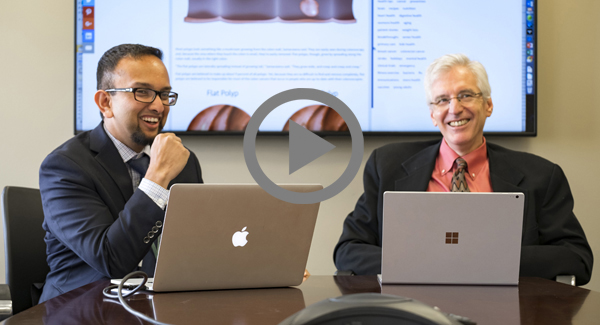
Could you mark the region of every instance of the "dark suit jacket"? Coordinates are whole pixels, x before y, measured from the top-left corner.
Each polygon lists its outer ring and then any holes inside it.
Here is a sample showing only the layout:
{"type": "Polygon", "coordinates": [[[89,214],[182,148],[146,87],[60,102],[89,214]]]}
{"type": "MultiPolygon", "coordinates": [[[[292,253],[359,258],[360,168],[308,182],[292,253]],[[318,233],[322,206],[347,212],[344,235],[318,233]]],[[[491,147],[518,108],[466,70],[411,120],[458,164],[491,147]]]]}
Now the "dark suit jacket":
{"type": "MultiPolygon", "coordinates": [[[[551,279],[558,275],[575,275],[578,286],[587,283],[591,276],[593,260],[592,252],[581,227],[573,212],[573,198],[566,177],[559,166],[535,155],[514,151],[488,143],[487,147],[491,182],[494,192],[523,192],[525,196],[520,275],[541,277],[551,279]]],[[[353,212],[348,215],[344,223],[343,232],[334,251],[334,260],[338,270],[350,270],[357,274],[377,274],[381,272],[381,262],[383,195],[384,191],[426,191],[433,172],[441,141],[434,141],[392,144],[376,149],[371,155],[366,165],[364,175],[364,193],[358,201],[353,212]]]]}
{"type": "MultiPolygon", "coordinates": [[[[94,281],[109,278],[121,278],[136,269],[139,262],[149,251],[156,236],[148,243],[144,243],[143,239],[157,222],[164,220],[164,212],[142,191],[133,191],[132,181],[126,166],[113,143],[107,135],[101,124],[93,130],[82,133],[67,141],[47,156],[40,168],[40,188],[45,218],[43,227],[46,232],[47,260],[51,271],[47,276],[40,302],[94,281]]],[[[199,161],[191,151],[187,164],[182,171],[171,183],[202,183],[199,161]]]]}

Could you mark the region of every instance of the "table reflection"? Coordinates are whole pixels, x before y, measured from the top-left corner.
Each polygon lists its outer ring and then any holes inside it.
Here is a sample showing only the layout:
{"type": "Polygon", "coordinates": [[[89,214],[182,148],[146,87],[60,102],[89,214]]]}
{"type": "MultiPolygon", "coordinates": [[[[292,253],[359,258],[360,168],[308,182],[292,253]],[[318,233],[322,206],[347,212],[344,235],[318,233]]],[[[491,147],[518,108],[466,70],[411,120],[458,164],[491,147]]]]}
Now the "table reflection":
{"type": "Polygon", "coordinates": [[[255,289],[233,290],[205,291],[174,293],[165,293],[155,294],[152,300],[154,313],[158,321],[174,324],[194,324],[204,320],[209,324],[276,324],[305,307],[302,291],[295,288],[270,288],[266,289],[255,289]]]}
{"type": "MultiPolygon", "coordinates": [[[[327,298],[348,294],[367,292],[380,292],[413,298],[431,306],[437,306],[443,311],[466,316],[481,324],[596,324],[600,318],[600,293],[537,278],[521,278],[519,287],[495,286],[386,285],[381,288],[375,276],[312,276],[297,288],[284,288],[208,291],[152,294],[146,291],[127,300],[134,309],[163,322],[174,324],[276,324],[307,306],[327,298]]],[[[84,286],[26,310],[6,320],[2,324],[147,324],[126,311],[116,300],[103,297],[102,289],[110,283],[104,280],[84,286]]]]}
{"type": "MultiPolygon", "coordinates": [[[[112,324],[116,323],[139,324],[146,324],[137,317],[125,311],[124,309],[116,299],[105,298],[102,294],[102,289],[109,284],[102,281],[88,290],[81,290],[77,289],[49,300],[44,304],[46,312],[43,318],[43,323],[48,325],[79,324],[112,324]]],[[[131,307],[151,317],[154,317],[153,313],[151,297],[145,294],[137,294],[127,300],[131,307]]],[[[14,324],[18,324],[22,323],[17,319],[14,324]]],[[[7,321],[7,324],[13,324],[7,321]]]]}

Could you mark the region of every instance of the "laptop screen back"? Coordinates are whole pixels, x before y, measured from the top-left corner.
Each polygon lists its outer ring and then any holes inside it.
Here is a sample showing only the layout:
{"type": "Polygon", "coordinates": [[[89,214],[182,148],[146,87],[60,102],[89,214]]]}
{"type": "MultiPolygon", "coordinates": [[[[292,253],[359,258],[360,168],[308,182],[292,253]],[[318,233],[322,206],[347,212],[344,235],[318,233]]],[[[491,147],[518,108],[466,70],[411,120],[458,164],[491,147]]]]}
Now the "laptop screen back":
{"type": "MultiPolygon", "coordinates": [[[[297,285],[302,282],[317,216],[319,204],[292,204],[273,197],[255,184],[176,184],[171,189],[157,262],[153,291],[175,291],[275,287],[297,285]]],[[[299,192],[309,192],[323,189],[321,185],[280,185],[286,189],[299,192]]]]}
{"type": "Polygon", "coordinates": [[[525,196],[521,193],[448,193],[426,192],[384,192],[384,201],[382,251],[382,283],[445,284],[491,284],[514,285],[518,284],[522,230],[523,211],[525,196]]]}

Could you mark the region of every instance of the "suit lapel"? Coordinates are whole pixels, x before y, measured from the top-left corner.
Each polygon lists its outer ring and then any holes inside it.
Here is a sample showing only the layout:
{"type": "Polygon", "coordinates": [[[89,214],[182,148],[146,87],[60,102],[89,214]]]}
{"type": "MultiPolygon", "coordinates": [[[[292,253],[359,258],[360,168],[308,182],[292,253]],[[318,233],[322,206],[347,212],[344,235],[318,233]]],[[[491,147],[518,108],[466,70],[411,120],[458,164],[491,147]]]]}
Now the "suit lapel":
{"type": "Polygon", "coordinates": [[[430,146],[426,148],[407,160],[402,164],[403,170],[405,175],[395,181],[395,191],[426,191],[434,169],[437,155],[438,154],[441,141],[436,144],[430,146]]]}
{"type": "Polygon", "coordinates": [[[534,226],[528,226],[527,221],[532,219],[526,216],[534,216],[534,211],[529,211],[535,207],[528,203],[535,199],[531,196],[532,192],[519,186],[525,177],[521,172],[513,167],[510,161],[506,160],[504,155],[497,152],[488,144],[488,153],[489,165],[490,179],[493,192],[519,192],[523,193],[525,199],[524,204],[523,227],[522,240],[525,241],[525,237],[528,232],[526,229],[530,229],[534,226]]]}
{"type": "Polygon", "coordinates": [[[505,160],[503,156],[498,154],[493,148],[488,145],[488,152],[490,176],[492,188],[494,192],[524,192],[526,191],[518,186],[522,181],[525,176],[516,169],[512,167],[511,163],[509,161],[505,160]]]}
{"type": "Polygon", "coordinates": [[[95,158],[111,177],[118,187],[126,202],[133,194],[133,187],[129,173],[118,151],[106,133],[103,128],[103,122],[90,133],[90,149],[98,154],[95,158]]]}

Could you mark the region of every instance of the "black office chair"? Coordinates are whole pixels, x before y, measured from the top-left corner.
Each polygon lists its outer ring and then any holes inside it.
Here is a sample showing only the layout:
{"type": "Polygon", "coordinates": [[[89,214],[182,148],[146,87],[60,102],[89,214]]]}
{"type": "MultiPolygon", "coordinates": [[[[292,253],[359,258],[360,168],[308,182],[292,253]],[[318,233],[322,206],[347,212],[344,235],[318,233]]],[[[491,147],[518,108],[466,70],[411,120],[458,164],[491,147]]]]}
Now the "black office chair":
{"type": "Polygon", "coordinates": [[[3,189],[2,200],[2,212],[4,223],[5,257],[6,281],[10,289],[10,295],[12,299],[12,313],[16,314],[38,303],[46,276],[50,270],[46,260],[46,245],[44,239],[45,233],[42,227],[44,217],[39,189],[9,186],[3,189]]]}

